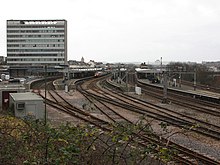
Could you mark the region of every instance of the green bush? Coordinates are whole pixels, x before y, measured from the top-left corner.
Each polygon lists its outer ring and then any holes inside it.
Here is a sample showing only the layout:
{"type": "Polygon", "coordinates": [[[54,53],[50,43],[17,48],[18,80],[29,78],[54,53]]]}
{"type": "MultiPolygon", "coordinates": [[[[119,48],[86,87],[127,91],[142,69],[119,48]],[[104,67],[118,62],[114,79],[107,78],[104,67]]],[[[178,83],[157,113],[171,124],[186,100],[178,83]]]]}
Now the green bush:
{"type": "Polygon", "coordinates": [[[41,164],[113,164],[145,164],[154,162],[158,165],[158,161],[153,160],[151,157],[157,158],[159,160],[171,160],[172,158],[171,151],[164,146],[159,146],[160,144],[156,144],[152,142],[146,141],[145,146],[139,145],[140,141],[135,134],[141,134],[153,137],[153,131],[150,125],[141,123],[135,125],[124,123],[119,123],[115,124],[110,127],[112,131],[105,132],[90,125],[86,125],[74,126],[68,123],[60,126],[56,128],[38,121],[25,121],[10,117],[5,117],[0,119],[0,160],[1,164],[24,164],[28,165],[41,164]]]}

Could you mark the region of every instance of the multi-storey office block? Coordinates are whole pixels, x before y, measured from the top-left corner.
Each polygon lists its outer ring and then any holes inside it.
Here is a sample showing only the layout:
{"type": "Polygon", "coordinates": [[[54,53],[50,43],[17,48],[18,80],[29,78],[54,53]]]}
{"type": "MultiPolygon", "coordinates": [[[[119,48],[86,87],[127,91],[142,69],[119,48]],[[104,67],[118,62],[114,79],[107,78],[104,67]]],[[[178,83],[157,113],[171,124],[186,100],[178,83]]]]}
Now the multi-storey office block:
{"type": "Polygon", "coordinates": [[[24,74],[28,71],[30,72],[35,71],[39,68],[43,68],[44,66],[48,66],[48,68],[54,68],[55,66],[67,64],[67,20],[7,20],[7,63],[11,69],[17,68],[16,72],[20,72],[24,74]]]}

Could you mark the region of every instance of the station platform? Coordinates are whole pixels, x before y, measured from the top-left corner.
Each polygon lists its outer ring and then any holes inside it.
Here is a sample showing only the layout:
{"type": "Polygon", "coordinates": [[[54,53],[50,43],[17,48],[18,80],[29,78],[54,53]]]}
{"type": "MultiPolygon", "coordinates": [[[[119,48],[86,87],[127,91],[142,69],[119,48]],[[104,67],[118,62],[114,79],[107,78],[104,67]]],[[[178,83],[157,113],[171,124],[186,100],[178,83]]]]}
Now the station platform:
{"type": "Polygon", "coordinates": [[[54,85],[56,90],[64,90],[66,85],[68,88],[68,90],[75,90],[76,86],[75,83],[78,83],[76,82],[83,79],[87,79],[89,77],[84,77],[86,78],[77,79],[73,79],[65,80],[64,82],[63,78],[58,79],[54,81],[53,80],[53,85],[54,85]]]}
{"type": "Polygon", "coordinates": [[[56,90],[64,90],[65,89],[65,85],[67,85],[70,91],[70,89],[75,89],[75,82],[79,79],[72,79],[64,81],[61,77],[60,79],[58,79],[54,81],[53,80],[53,84],[56,90]]]}
{"type": "MultiPolygon", "coordinates": [[[[193,96],[199,97],[210,98],[214,99],[219,100],[220,103],[220,93],[213,92],[211,91],[198,89],[194,89],[194,87],[183,85],[181,83],[181,87],[177,82],[177,85],[175,86],[169,85],[169,82],[167,88],[168,90],[172,90],[174,91],[186,93],[193,96]]],[[[148,80],[146,79],[139,79],[138,82],[153,86],[163,88],[164,85],[161,83],[152,83],[148,80]]]]}

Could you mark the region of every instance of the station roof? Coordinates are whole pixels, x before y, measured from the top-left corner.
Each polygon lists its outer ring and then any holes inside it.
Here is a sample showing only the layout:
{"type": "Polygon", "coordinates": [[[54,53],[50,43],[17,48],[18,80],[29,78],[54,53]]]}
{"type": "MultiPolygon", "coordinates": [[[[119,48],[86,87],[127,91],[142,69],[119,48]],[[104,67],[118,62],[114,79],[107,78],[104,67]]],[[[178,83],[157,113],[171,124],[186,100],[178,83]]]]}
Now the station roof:
{"type": "Polygon", "coordinates": [[[140,73],[161,73],[166,70],[162,69],[146,69],[136,68],[135,70],[140,73]]]}
{"type": "Polygon", "coordinates": [[[101,68],[67,68],[59,72],[67,72],[65,73],[69,72],[72,73],[87,72],[96,71],[100,71],[103,69],[101,68]]]}
{"type": "Polygon", "coordinates": [[[0,82],[0,91],[16,90],[25,90],[25,88],[23,84],[14,84],[16,83],[12,84],[14,83],[11,84],[7,82],[8,83],[0,82]]]}
{"type": "Polygon", "coordinates": [[[34,101],[32,100],[37,101],[37,100],[42,101],[43,99],[43,98],[36,94],[31,92],[26,92],[24,93],[10,93],[11,97],[16,101],[26,101],[31,100],[34,101]]]}

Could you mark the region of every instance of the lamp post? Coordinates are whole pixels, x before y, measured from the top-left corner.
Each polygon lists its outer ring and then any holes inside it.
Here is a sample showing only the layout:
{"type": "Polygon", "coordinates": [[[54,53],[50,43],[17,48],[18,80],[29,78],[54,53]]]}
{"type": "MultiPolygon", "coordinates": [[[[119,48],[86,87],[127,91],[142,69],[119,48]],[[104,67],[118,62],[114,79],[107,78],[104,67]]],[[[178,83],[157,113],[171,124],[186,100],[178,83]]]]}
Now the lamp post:
{"type": "Polygon", "coordinates": [[[168,103],[167,90],[167,73],[165,72],[163,72],[163,79],[164,77],[163,86],[163,98],[162,103],[168,104],[166,103],[168,103]]]}
{"type": "Polygon", "coordinates": [[[47,124],[47,114],[46,103],[47,89],[47,67],[45,64],[45,70],[44,71],[45,75],[44,73],[45,85],[45,115],[44,113],[45,117],[44,115],[45,125],[47,124]]]}
{"type": "Polygon", "coordinates": [[[196,80],[197,82],[196,77],[196,68],[194,71],[194,90],[196,90],[196,80]]]}

